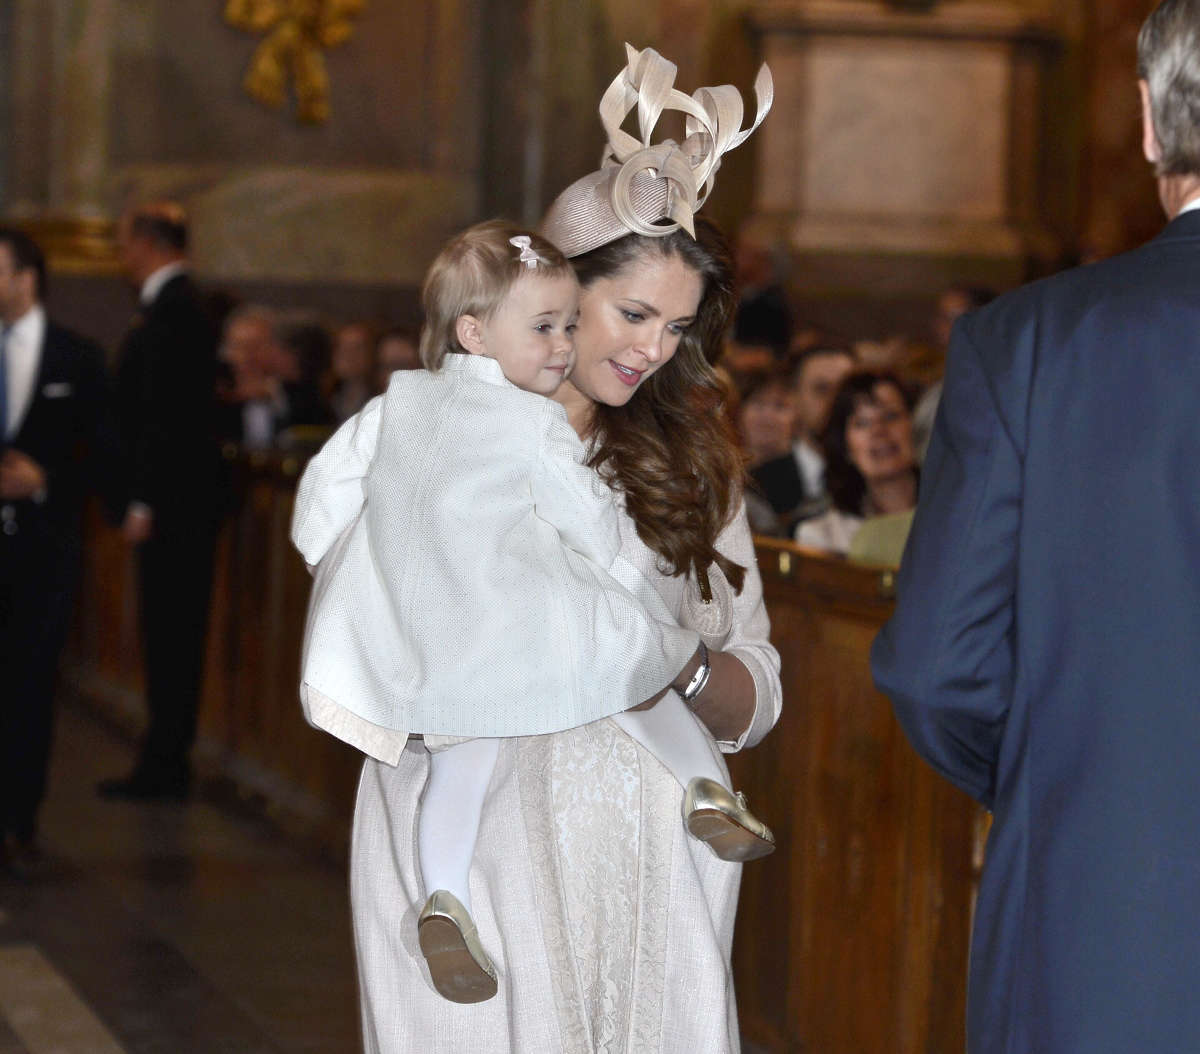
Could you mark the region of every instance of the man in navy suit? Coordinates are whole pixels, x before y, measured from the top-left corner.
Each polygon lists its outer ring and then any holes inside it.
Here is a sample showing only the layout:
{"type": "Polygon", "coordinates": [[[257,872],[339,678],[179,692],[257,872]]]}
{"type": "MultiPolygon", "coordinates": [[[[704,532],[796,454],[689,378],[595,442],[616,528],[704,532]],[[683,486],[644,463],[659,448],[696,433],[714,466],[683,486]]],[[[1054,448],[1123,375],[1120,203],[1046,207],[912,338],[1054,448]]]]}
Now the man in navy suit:
{"type": "Polygon", "coordinates": [[[941,773],[994,812],[974,924],[968,999],[968,1050],[973,1054],[1185,1054],[1200,1046],[1200,0],[1166,0],[1149,17],[1138,40],[1145,155],[1156,166],[1161,200],[1171,222],[1156,239],[1134,252],[1020,289],[960,321],[954,330],[943,398],[922,480],[919,508],[899,579],[897,612],[873,646],[873,672],[916,749],[941,773]]]}
{"type": "Polygon", "coordinates": [[[0,227],[0,755],[0,868],[20,871],[29,869],[37,860],[37,813],[44,794],[52,728],[52,707],[58,659],[67,632],[80,565],[82,503],[89,486],[111,476],[113,442],[103,358],[100,348],[49,321],[41,304],[45,288],[45,263],[39,247],[22,231],[0,227]]]}
{"type": "Polygon", "coordinates": [[[125,272],[138,290],[142,313],[124,341],[118,360],[116,407],[127,459],[125,538],[137,548],[149,722],[134,769],[125,777],[107,779],[97,787],[103,797],[133,799],[180,799],[188,795],[191,777],[189,754],[195,735],[202,678],[216,536],[221,510],[221,463],[216,437],[217,330],[187,269],[188,227],[180,207],[164,201],[131,209],[118,224],[118,247],[125,272]]]}

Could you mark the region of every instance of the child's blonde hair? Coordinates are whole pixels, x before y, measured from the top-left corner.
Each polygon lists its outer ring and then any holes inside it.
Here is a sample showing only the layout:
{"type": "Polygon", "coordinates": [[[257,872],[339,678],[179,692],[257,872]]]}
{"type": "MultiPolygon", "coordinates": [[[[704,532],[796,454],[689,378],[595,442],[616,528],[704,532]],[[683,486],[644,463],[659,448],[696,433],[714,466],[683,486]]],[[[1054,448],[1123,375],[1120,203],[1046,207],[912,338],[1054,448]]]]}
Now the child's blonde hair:
{"type": "Polygon", "coordinates": [[[446,244],[430,266],[422,290],[422,302],[425,318],[421,333],[419,349],[423,365],[431,371],[438,371],[447,353],[466,353],[455,334],[458,317],[469,314],[484,321],[494,313],[515,283],[524,276],[543,278],[575,277],[571,265],[558,249],[538,234],[502,219],[493,219],[468,228],[446,244]],[[529,246],[524,256],[530,260],[530,250],[537,258],[534,267],[522,259],[523,250],[509,241],[519,237],[528,238],[529,246]]]}

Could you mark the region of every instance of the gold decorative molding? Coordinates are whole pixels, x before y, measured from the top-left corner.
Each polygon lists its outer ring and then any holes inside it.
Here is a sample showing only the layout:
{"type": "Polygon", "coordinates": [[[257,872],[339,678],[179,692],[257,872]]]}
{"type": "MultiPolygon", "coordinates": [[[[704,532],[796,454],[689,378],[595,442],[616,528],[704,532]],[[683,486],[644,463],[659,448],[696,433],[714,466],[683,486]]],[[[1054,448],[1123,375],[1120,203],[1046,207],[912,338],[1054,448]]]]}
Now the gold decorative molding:
{"type": "Polygon", "coordinates": [[[120,269],[115,238],[116,225],[112,220],[53,217],[41,217],[34,219],[14,219],[10,222],[24,230],[37,241],[46,257],[49,269],[61,273],[108,275],[118,273],[120,269]]]}
{"type": "Polygon", "coordinates": [[[364,10],[367,0],[227,0],[224,17],[234,28],[265,37],[255,51],[243,81],[243,88],[252,98],[272,108],[281,108],[286,101],[289,75],[292,79],[298,119],[306,123],[324,123],[330,117],[329,80],[323,52],[346,41],[353,32],[353,19],[364,10]]]}

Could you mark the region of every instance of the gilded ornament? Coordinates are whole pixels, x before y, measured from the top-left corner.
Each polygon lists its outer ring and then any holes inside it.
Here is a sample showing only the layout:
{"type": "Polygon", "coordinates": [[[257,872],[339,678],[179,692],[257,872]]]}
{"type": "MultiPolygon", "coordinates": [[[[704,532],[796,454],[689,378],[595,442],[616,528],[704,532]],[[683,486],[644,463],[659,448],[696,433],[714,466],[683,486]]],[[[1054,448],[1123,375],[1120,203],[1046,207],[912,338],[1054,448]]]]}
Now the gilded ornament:
{"type": "Polygon", "coordinates": [[[295,96],[298,120],[308,123],[324,123],[330,115],[329,80],[323,51],[345,42],[353,32],[353,20],[366,7],[366,0],[226,0],[225,19],[232,27],[265,37],[254,52],[242,85],[251,97],[273,108],[281,108],[285,102],[290,78],[295,96]]]}

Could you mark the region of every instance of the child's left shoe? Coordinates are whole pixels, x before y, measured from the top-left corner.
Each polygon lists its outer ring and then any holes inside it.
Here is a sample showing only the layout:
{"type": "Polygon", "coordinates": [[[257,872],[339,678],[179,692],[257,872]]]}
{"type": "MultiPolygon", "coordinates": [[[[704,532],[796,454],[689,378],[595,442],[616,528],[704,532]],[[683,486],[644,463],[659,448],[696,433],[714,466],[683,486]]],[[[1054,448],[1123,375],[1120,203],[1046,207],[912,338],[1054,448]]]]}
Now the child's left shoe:
{"type": "Polygon", "coordinates": [[[690,834],[702,841],[721,859],[742,862],[757,859],[772,853],[776,848],[773,833],[750,810],[741,792],[734,794],[715,781],[697,776],[690,781],[685,792],[682,811],[685,825],[690,834]]]}
{"type": "Polygon", "coordinates": [[[476,927],[468,911],[454,895],[445,890],[437,890],[429,897],[418,919],[418,939],[429,968],[431,979],[437,991],[448,1000],[459,1003],[476,1003],[492,998],[497,992],[498,986],[494,968],[479,939],[476,927]]]}

